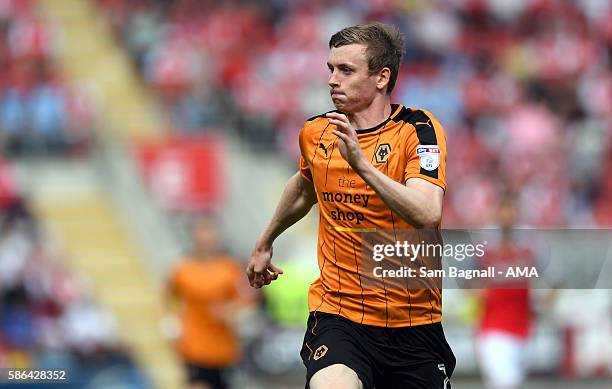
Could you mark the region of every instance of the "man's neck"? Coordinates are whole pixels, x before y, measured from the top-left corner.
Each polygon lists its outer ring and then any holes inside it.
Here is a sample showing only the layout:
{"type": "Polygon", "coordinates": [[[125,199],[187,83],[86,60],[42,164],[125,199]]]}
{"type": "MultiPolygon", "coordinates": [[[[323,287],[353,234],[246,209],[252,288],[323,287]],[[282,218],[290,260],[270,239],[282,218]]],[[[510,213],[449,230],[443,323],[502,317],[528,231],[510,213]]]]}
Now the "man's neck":
{"type": "Polygon", "coordinates": [[[382,98],[376,99],[364,110],[347,115],[347,116],[352,126],[358,130],[371,128],[376,126],[385,121],[391,114],[391,105],[389,96],[386,95],[382,98]]]}
{"type": "Polygon", "coordinates": [[[193,252],[194,257],[199,258],[197,259],[204,260],[209,259],[215,257],[218,253],[214,250],[205,249],[201,249],[195,248],[193,252]]]}

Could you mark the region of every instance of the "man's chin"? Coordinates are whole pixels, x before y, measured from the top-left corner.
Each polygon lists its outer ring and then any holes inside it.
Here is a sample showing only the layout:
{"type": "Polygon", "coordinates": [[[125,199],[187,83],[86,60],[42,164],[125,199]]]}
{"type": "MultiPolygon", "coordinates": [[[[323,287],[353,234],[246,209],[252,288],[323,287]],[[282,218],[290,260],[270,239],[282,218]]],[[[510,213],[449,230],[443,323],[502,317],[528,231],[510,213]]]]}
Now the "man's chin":
{"type": "Polygon", "coordinates": [[[332,102],[336,110],[346,113],[346,109],[347,107],[345,103],[336,99],[332,99],[332,102]]]}

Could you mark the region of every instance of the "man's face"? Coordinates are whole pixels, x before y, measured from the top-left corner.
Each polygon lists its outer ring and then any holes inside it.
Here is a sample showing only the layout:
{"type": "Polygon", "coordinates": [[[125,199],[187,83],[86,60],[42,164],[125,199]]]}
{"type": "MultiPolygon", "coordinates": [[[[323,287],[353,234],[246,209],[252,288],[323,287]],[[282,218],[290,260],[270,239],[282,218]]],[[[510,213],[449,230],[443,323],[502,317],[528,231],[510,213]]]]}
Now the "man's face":
{"type": "Polygon", "coordinates": [[[518,216],[518,212],[514,204],[503,204],[498,211],[498,222],[501,228],[504,229],[509,230],[514,227],[518,216]]]}
{"type": "Polygon", "coordinates": [[[351,44],[335,48],[332,46],[327,64],[330,71],[329,83],[331,97],[334,105],[338,110],[344,113],[354,113],[368,107],[376,95],[377,91],[376,81],[378,77],[377,73],[371,75],[369,71],[366,54],[366,46],[361,44],[351,44]]]}
{"type": "Polygon", "coordinates": [[[198,250],[210,252],[214,252],[218,249],[219,245],[220,239],[219,233],[215,225],[210,221],[200,221],[194,228],[193,233],[193,237],[195,242],[195,246],[198,250]]]}

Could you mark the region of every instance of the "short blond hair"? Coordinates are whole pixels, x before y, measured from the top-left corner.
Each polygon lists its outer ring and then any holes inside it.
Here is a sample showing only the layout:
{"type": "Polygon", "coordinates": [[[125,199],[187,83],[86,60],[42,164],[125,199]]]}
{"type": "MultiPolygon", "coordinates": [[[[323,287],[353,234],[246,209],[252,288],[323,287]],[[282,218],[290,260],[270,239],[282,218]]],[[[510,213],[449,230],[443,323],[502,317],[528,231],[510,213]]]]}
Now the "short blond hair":
{"type": "Polygon", "coordinates": [[[404,52],[404,36],[397,27],[378,22],[362,25],[357,25],[345,28],[332,35],[329,42],[329,48],[335,48],[351,44],[363,44],[367,46],[366,54],[370,73],[374,73],[381,70],[385,67],[389,68],[391,73],[386,92],[389,96],[394,88],[398,75],[400,66],[404,52]]]}

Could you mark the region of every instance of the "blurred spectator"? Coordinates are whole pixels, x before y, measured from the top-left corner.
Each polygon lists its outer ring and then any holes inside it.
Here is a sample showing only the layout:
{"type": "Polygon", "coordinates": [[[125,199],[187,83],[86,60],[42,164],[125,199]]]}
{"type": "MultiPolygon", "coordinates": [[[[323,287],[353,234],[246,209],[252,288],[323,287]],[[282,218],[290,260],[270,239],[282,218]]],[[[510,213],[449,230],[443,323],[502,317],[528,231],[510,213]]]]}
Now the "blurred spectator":
{"type": "Polygon", "coordinates": [[[31,1],[3,1],[0,11],[0,63],[5,71],[0,77],[0,147],[7,156],[38,155],[67,155],[84,152],[92,136],[92,121],[91,106],[82,92],[66,86],[53,67],[54,43],[54,35],[51,27],[38,17],[36,9],[31,1]]]}
{"type": "MultiPolygon", "coordinates": [[[[492,389],[509,389],[520,388],[525,379],[527,370],[525,348],[532,321],[528,283],[524,281],[504,280],[505,284],[500,285],[501,281],[488,285],[483,292],[483,307],[482,318],[476,340],[477,344],[477,357],[486,387],[492,389]]],[[[487,266],[495,266],[499,268],[511,266],[528,266],[534,263],[533,253],[530,247],[521,247],[516,244],[512,235],[517,216],[517,211],[512,201],[506,198],[499,208],[498,217],[501,237],[499,243],[494,248],[487,250],[485,261],[487,266]]]]}
{"type": "MultiPolygon", "coordinates": [[[[485,285],[486,289],[482,290],[482,316],[476,337],[476,348],[477,360],[487,389],[519,389],[524,384],[528,369],[527,361],[526,346],[535,321],[532,303],[532,291],[527,278],[496,277],[492,279],[485,285]]],[[[489,246],[483,258],[482,269],[491,266],[505,274],[507,269],[516,267],[529,268],[537,265],[536,253],[533,242],[524,242],[516,235],[521,231],[515,228],[518,215],[514,198],[506,194],[501,199],[496,217],[499,229],[499,241],[489,246]]],[[[551,289],[545,299],[547,306],[551,303],[556,291],[551,289]]]]}
{"type": "Polygon", "coordinates": [[[191,388],[208,389],[224,389],[228,387],[228,371],[239,359],[240,348],[239,341],[232,327],[232,322],[243,307],[250,292],[242,267],[232,258],[224,254],[220,246],[220,236],[213,220],[203,219],[196,222],[192,232],[194,245],[193,251],[179,262],[171,274],[168,289],[169,297],[175,297],[181,305],[181,330],[177,346],[179,352],[185,363],[191,388]]]}

